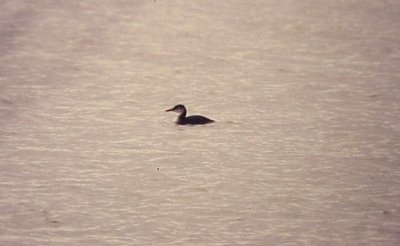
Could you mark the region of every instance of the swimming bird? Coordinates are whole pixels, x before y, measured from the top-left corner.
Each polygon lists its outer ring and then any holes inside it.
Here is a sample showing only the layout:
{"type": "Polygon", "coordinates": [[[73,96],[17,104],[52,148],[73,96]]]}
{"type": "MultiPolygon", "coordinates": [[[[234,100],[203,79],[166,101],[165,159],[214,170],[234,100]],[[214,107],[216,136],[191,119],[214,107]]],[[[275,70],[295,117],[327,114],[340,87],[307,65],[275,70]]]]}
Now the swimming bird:
{"type": "Polygon", "coordinates": [[[176,123],[180,125],[187,125],[185,124],[194,125],[198,125],[211,123],[215,122],[215,121],[206,117],[198,115],[195,115],[186,117],[187,110],[186,109],[184,105],[180,104],[177,105],[170,109],[167,109],[166,112],[170,112],[171,111],[179,113],[176,123]]]}

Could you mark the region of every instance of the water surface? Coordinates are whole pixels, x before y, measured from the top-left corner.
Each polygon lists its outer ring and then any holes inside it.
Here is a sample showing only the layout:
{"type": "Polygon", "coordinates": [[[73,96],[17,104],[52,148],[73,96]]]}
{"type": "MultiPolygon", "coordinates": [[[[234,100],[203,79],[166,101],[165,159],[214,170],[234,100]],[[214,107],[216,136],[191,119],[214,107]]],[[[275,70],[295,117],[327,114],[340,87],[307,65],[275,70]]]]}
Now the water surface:
{"type": "Polygon", "coordinates": [[[399,3],[395,1],[239,1],[88,1],[80,2],[2,1],[0,23],[0,169],[0,244],[5,245],[398,245],[400,241],[400,73],[398,69],[400,58],[399,3]],[[201,114],[216,120],[215,124],[203,126],[177,126],[173,122],[176,115],[163,111],[179,103],[186,104],[190,114],[201,114]]]}

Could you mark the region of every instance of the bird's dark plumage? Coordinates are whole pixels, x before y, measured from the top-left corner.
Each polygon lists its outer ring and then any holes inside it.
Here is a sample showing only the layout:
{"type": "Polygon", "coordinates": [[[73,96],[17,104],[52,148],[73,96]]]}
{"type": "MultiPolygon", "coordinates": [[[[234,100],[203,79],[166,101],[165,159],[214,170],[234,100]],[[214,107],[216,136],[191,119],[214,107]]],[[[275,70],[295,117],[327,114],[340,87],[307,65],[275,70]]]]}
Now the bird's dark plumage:
{"type": "Polygon", "coordinates": [[[195,115],[186,117],[186,113],[187,113],[186,109],[184,105],[179,104],[170,109],[166,110],[166,112],[172,111],[175,112],[179,113],[179,115],[176,123],[180,125],[187,125],[185,124],[194,125],[198,125],[207,124],[215,122],[215,121],[206,117],[198,115],[195,115]]]}

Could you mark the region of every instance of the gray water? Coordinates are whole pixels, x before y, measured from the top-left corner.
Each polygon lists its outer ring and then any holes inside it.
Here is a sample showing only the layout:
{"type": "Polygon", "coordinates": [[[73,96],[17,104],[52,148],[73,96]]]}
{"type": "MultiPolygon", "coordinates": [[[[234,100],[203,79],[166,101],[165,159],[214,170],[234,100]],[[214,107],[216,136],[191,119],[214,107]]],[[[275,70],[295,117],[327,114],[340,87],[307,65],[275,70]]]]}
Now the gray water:
{"type": "Polygon", "coordinates": [[[396,0],[374,1],[275,0],[231,1],[194,0],[120,1],[39,1],[1,0],[0,6],[0,245],[400,245],[400,3],[396,0]],[[179,103],[186,104],[190,114],[201,114],[216,120],[215,124],[200,126],[179,126],[172,123],[177,115],[163,111],[179,103]]]}

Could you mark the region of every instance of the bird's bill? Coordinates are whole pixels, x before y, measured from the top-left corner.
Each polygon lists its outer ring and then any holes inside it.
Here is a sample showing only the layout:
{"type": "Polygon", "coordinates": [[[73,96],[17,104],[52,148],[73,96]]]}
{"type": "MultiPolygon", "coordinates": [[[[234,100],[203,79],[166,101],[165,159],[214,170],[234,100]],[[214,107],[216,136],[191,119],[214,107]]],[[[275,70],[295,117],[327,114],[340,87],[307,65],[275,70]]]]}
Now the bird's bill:
{"type": "Polygon", "coordinates": [[[165,112],[168,112],[173,111],[173,108],[172,108],[165,110],[165,112]]]}

